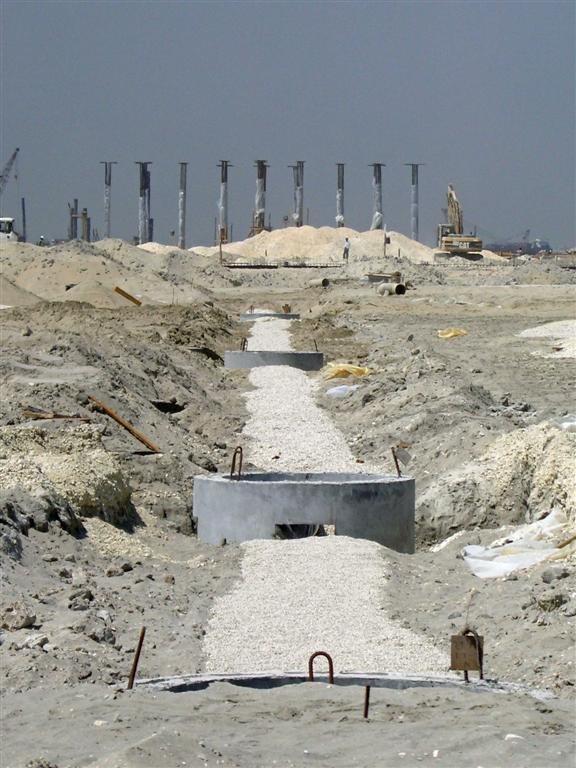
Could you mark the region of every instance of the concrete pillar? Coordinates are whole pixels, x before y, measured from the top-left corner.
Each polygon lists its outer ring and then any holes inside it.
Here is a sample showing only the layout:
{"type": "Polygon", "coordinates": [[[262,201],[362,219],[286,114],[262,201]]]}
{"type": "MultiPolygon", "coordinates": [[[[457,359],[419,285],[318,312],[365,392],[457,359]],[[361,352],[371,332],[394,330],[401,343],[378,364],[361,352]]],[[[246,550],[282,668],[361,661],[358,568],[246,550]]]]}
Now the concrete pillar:
{"type": "Polygon", "coordinates": [[[187,162],[180,162],[179,198],[178,236],[178,247],[185,250],[186,207],[187,187],[187,162]]]}
{"type": "Polygon", "coordinates": [[[372,183],[373,187],[373,216],[371,226],[371,230],[379,230],[383,229],[384,221],[383,213],[382,190],[382,167],[386,164],[380,163],[372,163],[373,173],[373,179],[372,183]]]}
{"type": "Polygon", "coordinates": [[[344,218],[344,163],[337,163],[337,182],[336,205],[336,215],[335,219],[337,227],[343,227],[345,223],[344,218]]]}

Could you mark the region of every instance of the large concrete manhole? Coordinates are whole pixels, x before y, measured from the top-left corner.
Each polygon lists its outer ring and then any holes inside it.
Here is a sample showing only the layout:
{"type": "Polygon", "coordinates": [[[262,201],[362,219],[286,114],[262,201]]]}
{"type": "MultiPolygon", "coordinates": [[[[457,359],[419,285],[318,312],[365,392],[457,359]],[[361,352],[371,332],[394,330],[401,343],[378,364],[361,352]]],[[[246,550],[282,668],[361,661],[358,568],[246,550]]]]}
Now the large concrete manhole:
{"type": "Polygon", "coordinates": [[[374,474],[344,473],[333,472],[329,473],[249,473],[232,478],[228,475],[195,476],[193,498],[194,514],[197,519],[199,540],[207,543],[240,542],[252,539],[269,539],[277,537],[285,527],[307,526],[311,528],[324,525],[334,526],[335,534],[371,540],[400,552],[414,553],[415,503],[415,483],[413,478],[374,474]]]}
{"type": "Polygon", "coordinates": [[[274,351],[233,350],[224,352],[224,364],[227,369],[249,369],[262,366],[289,366],[306,371],[313,371],[320,370],[324,364],[324,355],[320,352],[274,351]]]}

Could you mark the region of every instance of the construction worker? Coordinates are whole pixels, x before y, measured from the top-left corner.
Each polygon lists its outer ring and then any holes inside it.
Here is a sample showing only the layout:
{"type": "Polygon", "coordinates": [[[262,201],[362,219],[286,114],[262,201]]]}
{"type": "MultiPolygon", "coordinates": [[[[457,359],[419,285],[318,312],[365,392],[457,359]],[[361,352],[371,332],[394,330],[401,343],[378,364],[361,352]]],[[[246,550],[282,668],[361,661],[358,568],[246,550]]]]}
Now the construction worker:
{"type": "Polygon", "coordinates": [[[45,242],[44,236],[40,236],[40,238],[38,242],[37,241],[37,246],[45,246],[46,243],[45,242]]]}
{"type": "Polygon", "coordinates": [[[343,260],[347,262],[349,258],[350,242],[348,237],[346,237],[345,240],[343,254],[343,260]]]}

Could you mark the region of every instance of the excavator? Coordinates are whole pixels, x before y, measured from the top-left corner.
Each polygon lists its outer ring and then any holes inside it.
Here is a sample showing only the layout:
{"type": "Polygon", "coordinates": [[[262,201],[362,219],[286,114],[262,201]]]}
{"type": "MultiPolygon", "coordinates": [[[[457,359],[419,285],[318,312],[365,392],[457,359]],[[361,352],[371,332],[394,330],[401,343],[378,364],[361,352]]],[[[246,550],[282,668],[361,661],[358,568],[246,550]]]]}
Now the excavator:
{"type": "Polygon", "coordinates": [[[463,234],[463,217],[461,207],[452,185],[448,184],[446,217],[447,223],[438,225],[437,246],[440,252],[438,255],[475,255],[480,258],[483,245],[482,240],[474,235],[463,234]]]}

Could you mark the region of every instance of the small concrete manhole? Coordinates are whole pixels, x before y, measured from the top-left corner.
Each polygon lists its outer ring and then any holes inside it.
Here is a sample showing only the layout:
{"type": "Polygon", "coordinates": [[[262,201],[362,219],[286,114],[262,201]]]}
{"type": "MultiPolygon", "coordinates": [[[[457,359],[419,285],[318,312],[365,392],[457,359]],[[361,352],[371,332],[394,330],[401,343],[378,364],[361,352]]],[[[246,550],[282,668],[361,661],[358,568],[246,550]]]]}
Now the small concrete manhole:
{"type": "Polygon", "coordinates": [[[324,355],[320,352],[278,351],[267,351],[238,350],[234,351],[225,351],[224,356],[225,369],[249,369],[264,366],[288,366],[307,371],[313,371],[320,370],[324,364],[324,355]]]}
{"type": "Polygon", "coordinates": [[[300,319],[300,313],[283,312],[277,313],[271,311],[267,312],[261,311],[263,312],[246,312],[240,314],[240,321],[254,321],[262,318],[266,318],[288,320],[293,320],[300,319]]]}
{"type": "Polygon", "coordinates": [[[198,476],[194,478],[193,508],[198,522],[198,539],[206,543],[239,542],[255,539],[271,539],[277,536],[278,526],[310,526],[313,531],[316,526],[333,525],[335,534],[371,540],[400,552],[414,553],[415,505],[415,481],[411,477],[370,474],[327,472],[323,473],[280,473],[246,473],[232,478],[228,475],[198,476]]]}

